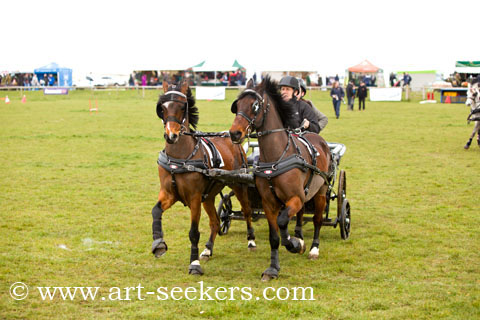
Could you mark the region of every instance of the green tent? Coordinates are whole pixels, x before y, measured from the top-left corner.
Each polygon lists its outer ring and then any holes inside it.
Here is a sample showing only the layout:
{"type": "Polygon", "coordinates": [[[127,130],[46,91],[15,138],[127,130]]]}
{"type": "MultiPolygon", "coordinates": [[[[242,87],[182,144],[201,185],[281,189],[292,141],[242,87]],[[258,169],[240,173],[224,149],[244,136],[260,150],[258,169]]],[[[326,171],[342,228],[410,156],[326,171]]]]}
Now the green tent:
{"type": "Polygon", "coordinates": [[[480,61],[456,61],[455,67],[480,67],[480,61]]]}

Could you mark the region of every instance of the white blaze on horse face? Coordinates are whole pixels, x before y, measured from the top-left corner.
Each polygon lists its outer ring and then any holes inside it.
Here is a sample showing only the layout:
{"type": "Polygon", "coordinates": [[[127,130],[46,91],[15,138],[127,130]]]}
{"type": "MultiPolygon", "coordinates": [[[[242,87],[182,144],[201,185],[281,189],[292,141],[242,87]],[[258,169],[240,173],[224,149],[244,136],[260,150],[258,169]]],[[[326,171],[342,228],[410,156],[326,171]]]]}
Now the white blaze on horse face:
{"type": "MultiPolygon", "coordinates": [[[[173,131],[175,131],[175,127],[174,129],[176,123],[171,121],[168,121],[166,124],[165,128],[165,132],[170,139],[173,140],[176,133],[173,131]]],[[[164,113],[164,118],[166,119],[168,116],[168,110],[169,106],[174,102],[170,101],[169,101],[164,104],[164,105],[166,113],[164,113]]],[[[178,134],[177,132],[177,136],[178,138],[178,134]]]]}

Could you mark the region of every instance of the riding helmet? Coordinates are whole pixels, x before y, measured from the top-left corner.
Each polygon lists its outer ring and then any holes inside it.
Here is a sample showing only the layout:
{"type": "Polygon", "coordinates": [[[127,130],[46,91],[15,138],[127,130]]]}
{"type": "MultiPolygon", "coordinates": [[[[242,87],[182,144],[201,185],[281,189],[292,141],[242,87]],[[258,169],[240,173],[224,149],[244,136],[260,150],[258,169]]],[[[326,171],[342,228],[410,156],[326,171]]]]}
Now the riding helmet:
{"type": "Polygon", "coordinates": [[[297,78],[296,78],[292,76],[285,76],[280,80],[279,85],[280,87],[285,86],[293,88],[295,90],[299,90],[299,84],[297,78]]]}
{"type": "Polygon", "coordinates": [[[307,92],[307,88],[304,80],[300,78],[298,78],[299,86],[303,91],[305,93],[307,92]]]}

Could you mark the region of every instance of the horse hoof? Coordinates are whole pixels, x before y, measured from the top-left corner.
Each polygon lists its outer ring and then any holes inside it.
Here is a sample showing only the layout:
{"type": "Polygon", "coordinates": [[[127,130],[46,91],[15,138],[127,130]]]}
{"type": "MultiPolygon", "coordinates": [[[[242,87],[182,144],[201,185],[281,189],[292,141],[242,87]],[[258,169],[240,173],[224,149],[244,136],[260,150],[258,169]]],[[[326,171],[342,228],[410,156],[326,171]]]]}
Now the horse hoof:
{"type": "Polygon", "coordinates": [[[248,243],[248,250],[251,251],[256,251],[257,247],[255,241],[253,240],[249,240],[248,243]]]}
{"type": "Polygon", "coordinates": [[[262,275],[261,281],[265,282],[273,279],[277,279],[278,277],[278,270],[274,269],[276,268],[269,267],[269,268],[265,270],[265,271],[262,275]]]}
{"type": "Polygon", "coordinates": [[[212,254],[210,250],[208,249],[204,249],[202,253],[200,255],[200,260],[205,261],[207,261],[211,258],[212,254]]]}
{"type": "Polygon", "coordinates": [[[159,258],[162,256],[167,252],[168,248],[168,247],[165,242],[161,237],[160,239],[156,239],[152,244],[152,253],[156,256],[154,257],[159,258]]]}
{"type": "Polygon", "coordinates": [[[308,257],[308,259],[313,260],[317,260],[319,256],[319,249],[317,247],[313,247],[310,251],[308,257]]]}
{"type": "Polygon", "coordinates": [[[468,145],[468,144],[463,147],[465,148],[463,149],[468,150],[470,145],[468,145]]]}
{"type": "Polygon", "coordinates": [[[198,260],[196,260],[191,263],[189,267],[189,274],[192,275],[202,275],[204,274],[202,269],[198,260]]]}
{"type": "Polygon", "coordinates": [[[291,246],[287,246],[287,250],[292,253],[297,253],[302,254],[305,252],[306,248],[304,240],[299,238],[293,237],[292,236],[289,240],[291,244],[291,246]]]}

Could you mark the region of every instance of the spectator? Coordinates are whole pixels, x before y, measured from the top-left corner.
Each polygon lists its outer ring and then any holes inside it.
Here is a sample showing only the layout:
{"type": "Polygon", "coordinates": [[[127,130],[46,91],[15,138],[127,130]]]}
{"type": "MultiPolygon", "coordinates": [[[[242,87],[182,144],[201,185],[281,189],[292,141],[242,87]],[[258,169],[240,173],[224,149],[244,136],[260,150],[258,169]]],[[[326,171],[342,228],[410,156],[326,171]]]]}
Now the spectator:
{"type": "Polygon", "coordinates": [[[403,76],[404,87],[405,86],[409,86],[411,82],[412,78],[411,77],[408,73],[404,73],[403,76]]]}
{"type": "Polygon", "coordinates": [[[147,84],[147,75],[145,74],[144,73],[141,77],[141,84],[142,86],[146,86],[147,84]]]}
{"type": "Polygon", "coordinates": [[[340,115],[340,106],[341,102],[344,97],[344,93],[343,88],[339,86],[339,82],[338,81],[334,81],[330,94],[332,98],[333,105],[336,116],[336,119],[339,119],[340,115]]]}
{"type": "Polygon", "coordinates": [[[357,96],[359,100],[359,110],[362,110],[362,103],[363,105],[363,110],[365,110],[365,100],[367,96],[368,92],[368,90],[364,82],[362,81],[360,84],[360,85],[357,90],[357,96]]]}
{"type": "Polygon", "coordinates": [[[348,103],[348,110],[349,110],[353,111],[355,96],[355,88],[353,80],[350,80],[347,86],[346,91],[348,103]]]}
{"type": "Polygon", "coordinates": [[[133,74],[130,74],[129,81],[129,86],[134,86],[135,84],[135,82],[133,74]]]}
{"type": "Polygon", "coordinates": [[[49,74],[48,77],[48,86],[54,86],[55,84],[55,79],[53,75],[51,74],[49,74]]]}
{"type": "Polygon", "coordinates": [[[40,84],[38,80],[38,78],[36,74],[33,74],[32,80],[31,83],[32,86],[39,86],[40,84]]]}
{"type": "Polygon", "coordinates": [[[393,87],[394,87],[397,79],[395,74],[392,72],[391,71],[389,79],[390,83],[390,86],[393,87]]]}
{"type": "Polygon", "coordinates": [[[47,74],[44,74],[42,81],[41,79],[41,83],[43,86],[47,86],[48,84],[48,78],[47,74]],[[43,79],[43,84],[42,82],[43,79]]]}
{"type": "Polygon", "coordinates": [[[337,73],[334,79],[334,80],[338,82],[339,81],[339,77],[337,73]]]}

